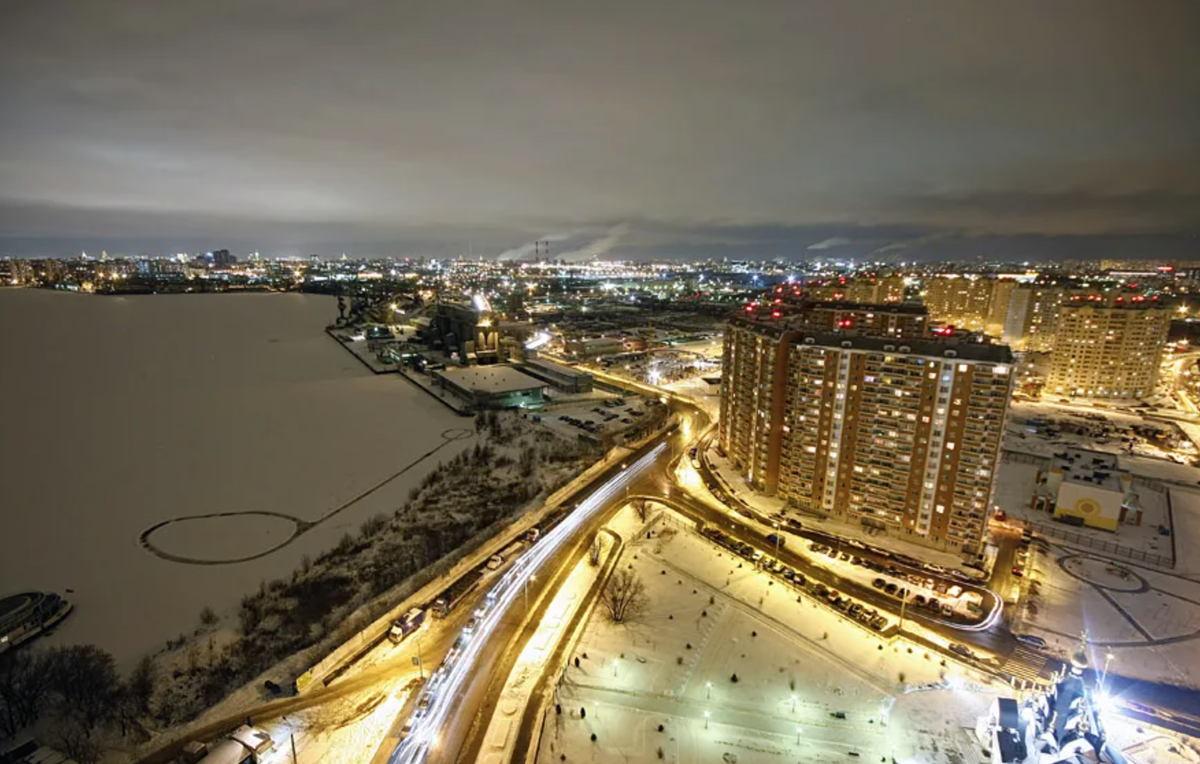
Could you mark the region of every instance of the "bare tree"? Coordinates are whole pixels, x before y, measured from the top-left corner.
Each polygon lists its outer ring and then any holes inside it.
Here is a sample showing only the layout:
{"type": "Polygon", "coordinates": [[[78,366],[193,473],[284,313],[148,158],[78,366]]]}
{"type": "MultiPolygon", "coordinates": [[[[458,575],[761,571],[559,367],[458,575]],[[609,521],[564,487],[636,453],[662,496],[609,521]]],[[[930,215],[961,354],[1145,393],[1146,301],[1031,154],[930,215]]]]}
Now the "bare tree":
{"type": "Polygon", "coordinates": [[[633,502],[633,508],[639,519],[644,523],[648,520],[649,512],[649,502],[644,499],[638,499],[633,502]]]}
{"type": "Polygon", "coordinates": [[[53,690],[59,697],[64,715],[75,718],[84,732],[90,735],[96,727],[113,716],[121,684],[112,655],[94,645],[74,645],[51,652],[51,666],[50,675],[53,690]]]}
{"type": "Polygon", "coordinates": [[[50,683],[46,654],[39,652],[10,650],[0,657],[0,731],[7,735],[13,735],[22,728],[34,723],[40,715],[50,689],[50,683]]]}
{"type": "Polygon", "coordinates": [[[601,595],[601,600],[611,620],[617,624],[636,618],[649,605],[649,599],[644,582],[633,570],[623,569],[615,572],[609,580],[601,595]]]}
{"type": "Polygon", "coordinates": [[[599,566],[603,550],[603,544],[599,532],[594,537],[588,551],[588,555],[589,563],[594,567],[599,566]]]}
{"type": "Polygon", "coordinates": [[[100,745],[92,738],[91,731],[87,729],[77,720],[62,723],[58,727],[53,742],[69,757],[80,764],[93,764],[99,760],[101,752],[100,745]]]}

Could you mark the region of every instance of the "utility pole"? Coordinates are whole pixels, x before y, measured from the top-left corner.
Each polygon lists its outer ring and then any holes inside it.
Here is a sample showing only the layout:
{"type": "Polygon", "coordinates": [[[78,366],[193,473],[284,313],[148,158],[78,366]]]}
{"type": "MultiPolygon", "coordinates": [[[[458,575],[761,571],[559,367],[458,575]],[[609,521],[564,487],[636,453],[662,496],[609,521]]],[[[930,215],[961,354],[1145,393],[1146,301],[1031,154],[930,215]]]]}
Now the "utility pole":
{"type": "Polygon", "coordinates": [[[423,682],[424,677],[423,674],[423,659],[421,653],[421,639],[419,633],[417,636],[417,646],[418,650],[417,663],[419,668],[419,672],[420,678],[423,682]]]}

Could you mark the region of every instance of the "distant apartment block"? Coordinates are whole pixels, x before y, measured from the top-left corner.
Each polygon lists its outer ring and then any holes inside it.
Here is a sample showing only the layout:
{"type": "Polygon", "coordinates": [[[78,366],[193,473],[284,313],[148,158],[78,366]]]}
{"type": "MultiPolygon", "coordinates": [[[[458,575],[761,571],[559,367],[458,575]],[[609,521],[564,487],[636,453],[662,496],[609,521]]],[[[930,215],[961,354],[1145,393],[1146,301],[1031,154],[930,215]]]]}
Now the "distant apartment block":
{"type": "Polygon", "coordinates": [[[918,303],[862,303],[846,301],[814,301],[806,293],[792,294],[777,292],[769,301],[765,297],[760,303],[747,306],[747,312],[751,314],[779,313],[779,318],[786,318],[789,326],[815,331],[825,331],[849,335],[900,338],[914,338],[927,336],[929,317],[926,307],[918,303]]]}
{"type": "Polygon", "coordinates": [[[932,319],[942,323],[955,325],[976,331],[995,329],[992,333],[998,336],[1003,324],[1002,316],[1007,312],[1008,298],[1017,284],[1016,280],[978,274],[952,274],[935,276],[925,283],[924,302],[932,319]]]}
{"type": "Polygon", "coordinates": [[[887,276],[855,276],[849,278],[810,282],[803,287],[804,293],[812,299],[822,301],[843,301],[865,303],[894,303],[904,301],[905,293],[904,277],[897,275],[887,276]]]}
{"type": "Polygon", "coordinates": [[[1154,391],[1170,321],[1170,312],[1152,301],[1139,296],[1127,301],[1105,303],[1098,298],[1088,299],[1077,295],[1060,307],[1046,390],[1051,393],[1078,397],[1134,399],[1151,395],[1154,391]]]}
{"type": "Polygon", "coordinates": [[[1009,348],[1000,345],[956,344],[921,338],[898,340],[806,330],[789,321],[756,315],[733,320],[725,333],[719,447],[755,489],[782,498],[792,507],[874,527],[925,545],[971,554],[979,553],[989,508],[1013,376],[1009,348]]]}
{"type": "Polygon", "coordinates": [[[1017,351],[1038,352],[1048,352],[1053,349],[1059,309],[1070,293],[1069,289],[1060,285],[1022,284],[1011,291],[1000,339],[1017,351]]]}

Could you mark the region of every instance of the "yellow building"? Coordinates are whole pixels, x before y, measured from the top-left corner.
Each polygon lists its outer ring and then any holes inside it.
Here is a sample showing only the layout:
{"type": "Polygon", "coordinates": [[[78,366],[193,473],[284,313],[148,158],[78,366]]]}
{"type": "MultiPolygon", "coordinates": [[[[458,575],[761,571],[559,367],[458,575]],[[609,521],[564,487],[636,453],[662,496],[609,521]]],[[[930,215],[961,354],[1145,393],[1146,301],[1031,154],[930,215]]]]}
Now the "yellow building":
{"type": "Polygon", "coordinates": [[[1135,297],[1135,302],[1105,304],[1077,296],[1062,305],[1059,312],[1046,391],[1053,394],[1093,398],[1135,399],[1151,395],[1154,391],[1170,321],[1170,312],[1145,298],[1135,297]]]}
{"type": "MultiPolygon", "coordinates": [[[[1117,457],[1112,454],[1076,449],[1069,449],[1057,455],[1043,479],[1039,494],[1051,498],[1054,505],[1053,515],[1056,520],[1069,524],[1086,526],[1116,532],[1120,523],[1127,520],[1127,509],[1136,505],[1136,498],[1131,492],[1131,475],[1118,468],[1117,457]]],[[[1140,525],[1140,512],[1129,518],[1140,525]]]]}

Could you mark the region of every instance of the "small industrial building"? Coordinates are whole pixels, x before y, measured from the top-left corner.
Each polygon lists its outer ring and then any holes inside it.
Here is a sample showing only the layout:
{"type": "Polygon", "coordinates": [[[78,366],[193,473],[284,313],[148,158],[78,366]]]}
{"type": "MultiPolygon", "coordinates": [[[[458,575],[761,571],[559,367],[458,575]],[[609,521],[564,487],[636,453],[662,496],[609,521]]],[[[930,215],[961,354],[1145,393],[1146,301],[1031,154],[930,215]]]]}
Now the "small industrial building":
{"type": "Polygon", "coordinates": [[[507,364],[494,364],[485,366],[455,367],[431,371],[435,385],[448,390],[473,407],[479,409],[527,408],[541,408],[545,402],[544,394],[546,383],[507,364]]]}
{"type": "Polygon", "coordinates": [[[617,337],[598,337],[594,338],[568,339],[564,344],[566,352],[574,358],[591,358],[623,352],[625,348],[625,341],[617,337]]]}
{"type": "Polygon", "coordinates": [[[1081,449],[1068,449],[1054,455],[1051,465],[1038,479],[1038,488],[1034,498],[1035,508],[1053,512],[1054,519],[1069,524],[1086,526],[1115,532],[1121,522],[1141,525],[1141,511],[1138,507],[1137,496],[1131,490],[1132,476],[1119,468],[1117,455],[1081,449]]]}
{"type": "Polygon", "coordinates": [[[561,364],[538,358],[527,358],[521,367],[522,371],[551,385],[556,389],[566,393],[590,393],[593,389],[593,378],[592,374],[561,364]]]}

